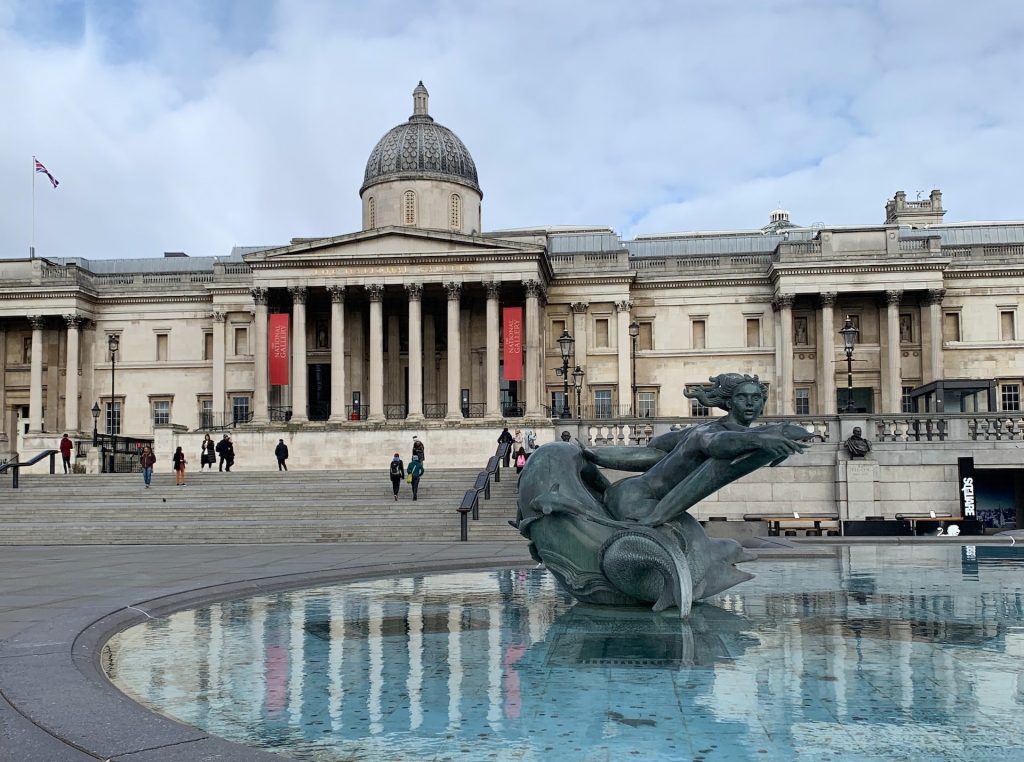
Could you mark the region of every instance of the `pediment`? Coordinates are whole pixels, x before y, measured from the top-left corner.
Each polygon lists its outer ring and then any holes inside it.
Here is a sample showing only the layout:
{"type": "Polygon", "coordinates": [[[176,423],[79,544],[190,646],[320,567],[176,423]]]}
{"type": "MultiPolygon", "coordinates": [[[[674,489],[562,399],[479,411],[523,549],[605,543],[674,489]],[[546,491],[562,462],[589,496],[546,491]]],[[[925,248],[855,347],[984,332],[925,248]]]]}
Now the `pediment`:
{"type": "Polygon", "coordinates": [[[339,260],[361,260],[381,258],[421,258],[516,255],[539,255],[545,250],[541,246],[513,241],[437,231],[393,227],[360,232],[334,237],[296,241],[289,245],[247,254],[244,258],[247,262],[271,265],[276,262],[339,260]]]}

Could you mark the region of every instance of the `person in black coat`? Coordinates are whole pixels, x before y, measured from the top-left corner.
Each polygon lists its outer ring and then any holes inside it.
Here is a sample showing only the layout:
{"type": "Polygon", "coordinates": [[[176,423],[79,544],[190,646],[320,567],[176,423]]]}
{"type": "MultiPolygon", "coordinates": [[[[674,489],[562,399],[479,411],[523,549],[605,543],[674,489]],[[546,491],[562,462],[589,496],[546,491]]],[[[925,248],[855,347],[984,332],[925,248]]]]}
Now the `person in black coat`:
{"type": "Polygon", "coordinates": [[[394,500],[397,501],[401,483],[405,476],[405,471],[404,464],[398,452],[396,452],[389,466],[389,474],[393,488],[394,500]]]}
{"type": "Polygon", "coordinates": [[[277,459],[279,471],[287,471],[288,469],[286,463],[289,453],[288,448],[283,439],[280,439],[275,449],[275,455],[277,459]]]}
{"type": "Polygon", "coordinates": [[[503,461],[503,465],[506,469],[509,467],[512,450],[512,445],[514,441],[514,437],[509,431],[507,426],[503,428],[503,429],[497,440],[498,444],[507,443],[509,446],[504,455],[503,461]]]}

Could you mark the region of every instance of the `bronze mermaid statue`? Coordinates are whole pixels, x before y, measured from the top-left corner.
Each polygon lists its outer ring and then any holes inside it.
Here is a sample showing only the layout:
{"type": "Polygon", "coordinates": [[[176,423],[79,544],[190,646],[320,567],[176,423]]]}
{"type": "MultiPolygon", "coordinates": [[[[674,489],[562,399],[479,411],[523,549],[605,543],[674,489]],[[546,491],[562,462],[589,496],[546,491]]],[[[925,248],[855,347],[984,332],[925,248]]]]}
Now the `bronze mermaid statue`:
{"type": "Polygon", "coordinates": [[[589,449],[578,443],[555,442],[542,446],[531,455],[520,478],[517,518],[512,524],[529,540],[532,558],[544,564],[574,597],[585,603],[626,606],[651,605],[656,612],[676,605],[682,618],[688,616],[694,601],[707,598],[752,577],[734,564],[753,559],[735,540],[710,538],[687,510],[727,484],[764,466],[776,466],[791,455],[803,452],[812,433],[791,423],[751,427],[763,410],[767,389],[756,376],[728,372],[711,378],[711,388],[695,387],[684,391],[685,396],[728,412],[724,417],[657,436],[644,447],[614,446],[589,449]],[[611,483],[599,469],[603,468],[640,473],[611,483]]]}

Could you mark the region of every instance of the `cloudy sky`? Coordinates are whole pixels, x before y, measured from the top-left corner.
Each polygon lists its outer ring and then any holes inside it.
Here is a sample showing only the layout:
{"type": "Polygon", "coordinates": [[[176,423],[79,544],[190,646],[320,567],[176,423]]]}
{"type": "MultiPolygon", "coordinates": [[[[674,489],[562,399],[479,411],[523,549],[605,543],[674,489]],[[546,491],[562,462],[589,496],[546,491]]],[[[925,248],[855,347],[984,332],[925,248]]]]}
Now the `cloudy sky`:
{"type": "Polygon", "coordinates": [[[759,227],[780,202],[798,223],[879,223],[892,192],[943,189],[948,221],[1023,218],[1021,184],[1024,173],[1024,3],[1019,0],[751,0],[715,1],[502,0],[373,0],[0,0],[0,66],[4,107],[0,127],[0,257],[26,257],[31,231],[32,155],[38,156],[62,183],[56,191],[36,177],[36,252],[43,256],[152,257],[174,249],[197,255],[226,255],[232,246],[282,243],[294,236],[334,235],[359,229],[359,189],[366,159],[379,137],[412,113],[411,91],[421,78],[431,92],[431,115],[462,137],[476,161],[483,189],[485,229],[554,224],[609,225],[623,235],[759,227]]]}

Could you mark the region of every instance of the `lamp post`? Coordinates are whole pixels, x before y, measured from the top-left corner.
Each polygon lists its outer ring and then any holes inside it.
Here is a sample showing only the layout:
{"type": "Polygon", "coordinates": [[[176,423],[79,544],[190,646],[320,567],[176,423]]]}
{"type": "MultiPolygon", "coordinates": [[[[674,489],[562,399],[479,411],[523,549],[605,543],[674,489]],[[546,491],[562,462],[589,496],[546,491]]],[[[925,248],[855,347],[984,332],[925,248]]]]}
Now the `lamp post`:
{"type": "Polygon", "coordinates": [[[846,409],[846,413],[852,413],[854,409],[852,393],[853,389],[852,362],[852,356],[856,341],[859,331],[853,324],[851,317],[847,315],[843,328],[838,332],[842,335],[847,363],[848,375],[848,395],[846,409]]]}
{"type": "Polygon", "coordinates": [[[581,396],[584,373],[586,372],[577,364],[572,373],[573,380],[576,397],[577,415],[577,419],[581,418],[581,396]]]}
{"type": "Polygon", "coordinates": [[[109,425],[111,437],[111,451],[109,465],[109,472],[114,474],[115,462],[116,443],[115,420],[116,401],[115,392],[115,383],[116,355],[119,348],[119,336],[116,334],[111,334],[108,338],[108,350],[111,355],[111,395],[109,421],[109,425]]]}
{"type": "Polygon", "coordinates": [[[637,414],[637,395],[636,372],[636,362],[637,342],[640,331],[640,327],[637,321],[633,320],[628,327],[628,332],[631,338],[631,381],[632,403],[631,412],[635,417],[637,414]]]}
{"type": "Polygon", "coordinates": [[[94,420],[93,431],[93,447],[98,446],[98,435],[97,424],[101,411],[98,402],[95,401],[91,409],[91,414],[94,420]]]}
{"type": "Polygon", "coordinates": [[[561,374],[563,378],[563,407],[559,417],[566,418],[571,417],[568,401],[569,363],[569,359],[572,353],[574,342],[573,338],[566,328],[564,329],[561,336],[557,339],[562,357],[562,363],[561,374]]]}

